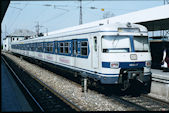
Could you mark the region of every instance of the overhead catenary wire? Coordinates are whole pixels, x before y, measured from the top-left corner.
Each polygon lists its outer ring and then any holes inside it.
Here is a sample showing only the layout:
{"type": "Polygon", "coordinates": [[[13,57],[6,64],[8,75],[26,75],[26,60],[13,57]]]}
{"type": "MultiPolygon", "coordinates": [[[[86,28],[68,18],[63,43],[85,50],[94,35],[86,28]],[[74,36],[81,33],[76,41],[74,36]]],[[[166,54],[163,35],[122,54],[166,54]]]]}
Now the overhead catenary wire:
{"type": "Polygon", "coordinates": [[[22,9],[20,8],[15,7],[11,6],[9,6],[9,7],[17,9],[22,11],[22,9]]]}
{"type": "MultiPolygon", "coordinates": [[[[52,17],[50,17],[50,18],[43,21],[40,23],[44,23],[42,22],[47,23],[53,21],[53,20],[62,16],[68,13],[69,11],[70,13],[70,10],[66,8],[76,7],[74,8],[81,8],[79,7],[79,3],[78,1],[78,5],[73,5],[73,3],[70,7],[70,5],[64,5],[48,4],[49,3],[45,4],[47,3],[43,4],[37,4],[29,3],[30,6],[31,5],[37,5],[47,7],[55,7],[53,8],[60,10],[65,11],[67,12],[63,12],[60,14],[58,14],[52,17]]],[[[91,7],[83,6],[83,9],[93,9],[99,10],[102,8],[97,7],[89,6],[91,7]]],[[[22,5],[24,4],[25,6],[28,5],[28,3],[12,3],[14,2],[10,3],[10,5],[22,5]]],[[[43,12],[41,13],[37,13],[40,15],[37,16],[36,14],[36,18],[33,18],[35,22],[35,20],[37,21],[41,21],[37,19],[39,19],[39,17],[41,17],[42,13],[43,13],[44,15],[44,12],[43,12]]],[[[23,11],[18,14],[17,15],[14,20],[16,20],[17,20],[23,11]]],[[[8,27],[12,29],[16,22],[17,21],[14,21],[10,27],[8,27]]],[[[95,1],[91,1],[87,3],[84,3],[84,5],[88,5],[92,3],[93,2],[95,1]]],[[[26,27],[28,27],[30,23],[29,24],[25,23],[23,24],[27,24],[26,27]]],[[[122,9],[113,9],[114,10],[124,10],[122,9]]],[[[104,9],[108,9],[113,10],[111,9],[113,8],[106,8],[104,9]]],[[[129,12],[129,9],[123,11],[127,11],[128,10],[129,12]]],[[[47,9],[49,8],[44,8],[47,9]]],[[[84,11],[86,10],[82,10],[84,11]]],[[[44,19],[43,17],[42,19],[44,19]]],[[[85,18],[85,15],[84,16],[85,18]]]]}
{"type": "Polygon", "coordinates": [[[45,13],[46,15],[46,13],[49,9],[50,8],[46,8],[40,12],[37,13],[41,15],[34,15],[37,17],[32,16],[32,19],[29,19],[33,21],[31,21],[24,26],[27,28],[30,26],[33,26],[29,29],[34,28],[34,27],[35,26],[30,23],[34,23],[34,22],[39,20],[39,18],[43,16],[45,13]]]}
{"type": "MultiPolygon", "coordinates": [[[[58,23],[60,23],[64,21],[62,20],[56,20],[54,16],[52,19],[51,17],[51,20],[45,23],[55,22],[54,21],[54,20],[58,23]]],[[[56,15],[58,16],[57,19],[61,17],[61,16],[65,16],[64,15],[69,13],[70,14],[72,12],[74,12],[74,10],[78,9],[76,8],[68,12],[64,12],[66,13],[60,16],[56,15]]],[[[49,27],[48,31],[50,31],[50,28],[57,25],[53,24],[52,25],[48,25],[48,29],[49,27]]],[[[51,29],[51,30],[62,29],[60,28],[54,27],[56,28],[55,29],[51,29]]],[[[70,19],[69,18],[65,18],[64,22],[65,21],[70,19]]],[[[68,27],[70,26],[66,26],[64,27],[68,27]]]]}
{"type": "Polygon", "coordinates": [[[68,12],[64,12],[64,13],[57,15],[56,15],[53,17],[42,22],[44,23],[48,23],[57,18],[57,17],[61,17],[63,15],[67,13],[68,12]]]}
{"type": "MultiPolygon", "coordinates": [[[[55,5],[51,4],[53,5],[49,4],[40,4],[42,5],[38,4],[39,5],[41,6],[52,7],[55,9],[61,10],[64,11],[69,12],[69,10],[64,8],[60,8],[61,6],[65,6],[63,5],[55,5]]],[[[53,19],[59,16],[61,16],[65,14],[65,13],[65,12],[58,15],[46,20],[47,21],[42,21],[42,23],[49,22],[53,19]]],[[[37,14],[41,14],[33,18],[33,21],[37,20],[35,21],[41,21],[37,19],[42,16],[42,13],[44,14],[44,9],[43,12],[39,13],[37,14]]],[[[45,8],[45,11],[50,10],[49,9],[49,8],[45,8]],[[47,9],[47,10],[46,10],[46,9],[47,9]]],[[[28,27],[28,23],[27,26],[25,27],[28,27]]],[[[29,3],[29,5],[30,5],[30,4],[29,3]]],[[[32,26],[32,28],[33,28],[33,27],[32,26]]]]}
{"type": "Polygon", "coordinates": [[[27,2],[27,4],[22,8],[21,9],[21,10],[15,18],[13,23],[12,24],[12,25],[8,26],[10,27],[9,30],[13,27],[13,25],[15,25],[16,22],[18,17],[22,14],[20,13],[24,11],[23,10],[27,7],[29,2],[27,2]]]}

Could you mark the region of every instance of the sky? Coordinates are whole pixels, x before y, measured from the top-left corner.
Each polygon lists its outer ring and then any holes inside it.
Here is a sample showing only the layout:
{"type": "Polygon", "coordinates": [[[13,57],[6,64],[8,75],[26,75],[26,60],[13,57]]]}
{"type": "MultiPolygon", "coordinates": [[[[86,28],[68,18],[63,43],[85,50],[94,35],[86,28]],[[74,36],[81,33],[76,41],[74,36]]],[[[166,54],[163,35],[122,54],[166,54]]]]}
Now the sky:
{"type": "MultiPolygon", "coordinates": [[[[8,8],[1,25],[2,32],[1,37],[4,38],[6,34],[7,35],[13,32],[17,29],[26,29],[31,30],[35,32],[35,26],[36,26],[38,22],[42,26],[39,31],[44,33],[48,28],[48,32],[49,32],[61,29],[68,27],[75,26],[79,24],[79,6],[80,2],[78,1],[11,1],[8,8]]],[[[136,11],[154,7],[164,5],[164,1],[162,0],[114,0],[110,1],[102,0],[97,1],[95,0],[84,0],[86,1],[82,1],[82,11],[83,23],[86,23],[95,21],[103,19],[103,15],[107,12],[111,12],[112,16],[116,16],[136,11]]]]}

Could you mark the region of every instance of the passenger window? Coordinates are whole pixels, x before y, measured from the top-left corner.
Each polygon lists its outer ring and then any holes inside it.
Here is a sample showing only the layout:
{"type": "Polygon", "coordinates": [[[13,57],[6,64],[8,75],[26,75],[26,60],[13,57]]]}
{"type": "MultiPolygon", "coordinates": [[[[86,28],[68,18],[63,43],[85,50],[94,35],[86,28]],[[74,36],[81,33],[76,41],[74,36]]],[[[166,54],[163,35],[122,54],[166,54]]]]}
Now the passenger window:
{"type": "Polygon", "coordinates": [[[63,53],[63,42],[60,42],[60,53],[63,53]]]}
{"type": "Polygon", "coordinates": [[[42,52],[43,50],[43,44],[42,43],[38,43],[37,46],[38,52],[42,52]]]}
{"type": "Polygon", "coordinates": [[[49,53],[53,52],[53,42],[49,42],[51,43],[47,43],[47,52],[51,52],[49,53]]]}
{"type": "Polygon", "coordinates": [[[96,53],[97,51],[97,37],[94,37],[94,49],[96,53]]]}
{"type": "Polygon", "coordinates": [[[23,44],[23,50],[25,50],[25,44],[23,44]]]}
{"type": "Polygon", "coordinates": [[[88,45],[87,41],[82,41],[81,44],[81,55],[83,56],[87,56],[88,54],[88,45]]]}
{"type": "Polygon", "coordinates": [[[27,50],[29,50],[29,44],[27,44],[27,50]]]}
{"type": "Polygon", "coordinates": [[[47,52],[49,52],[49,42],[48,44],[47,42],[46,47],[47,52]]]}
{"type": "Polygon", "coordinates": [[[49,46],[50,47],[49,50],[51,52],[53,52],[53,42],[51,42],[49,46]]]}
{"type": "Polygon", "coordinates": [[[34,49],[34,44],[32,42],[31,47],[31,51],[35,50],[34,49]]]}
{"type": "Polygon", "coordinates": [[[65,42],[65,47],[64,45],[65,51],[65,53],[69,53],[69,43],[67,42],[65,42]]]}

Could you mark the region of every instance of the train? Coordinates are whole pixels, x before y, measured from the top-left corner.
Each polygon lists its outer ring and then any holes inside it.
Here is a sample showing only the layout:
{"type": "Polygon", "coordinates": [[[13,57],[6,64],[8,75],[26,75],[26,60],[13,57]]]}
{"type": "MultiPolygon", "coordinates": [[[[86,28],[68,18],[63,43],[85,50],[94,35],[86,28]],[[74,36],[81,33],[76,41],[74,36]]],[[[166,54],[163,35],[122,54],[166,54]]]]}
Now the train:
{"type": "Polygon", "coordinates": [[[128,89],[132,84],[134,87],[133,81],[137,81],[150,90],[151,80],[151,57],[148,39],[148,33],[147,28],[141,25],[128,22],[124,23],[116,22],[117,23],[105,24],[99,24],[94,26],[84,27],[82,28],[77,26],[72,29],[65,29],[57,31],[51,35],[14,42],[11,43],[11,52],[24,56],[30,57],[41,61],[50,63],[56,66],[60,66],[64,69],[68,69],[82,77],[96,82],[100,84],[106,85],[119,85],[121,90],[124,91],[128,89]]]}

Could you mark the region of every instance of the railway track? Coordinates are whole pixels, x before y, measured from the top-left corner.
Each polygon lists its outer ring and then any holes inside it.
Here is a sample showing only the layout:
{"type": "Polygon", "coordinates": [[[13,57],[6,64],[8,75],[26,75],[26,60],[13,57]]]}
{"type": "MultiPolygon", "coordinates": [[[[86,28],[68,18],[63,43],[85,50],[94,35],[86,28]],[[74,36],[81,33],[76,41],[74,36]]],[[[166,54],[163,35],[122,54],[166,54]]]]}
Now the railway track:
{"type": "Polygon", "coordinates": [[[125,106],[129,108],[127,109],[134,111],[132,110],[136,111],[134,110],[139,111],[169,111],[169,103],[161,100],[159,99],[153,98],[149,96],[145,95],[141,95],[136,97],[128,96],[121,96],[113,95],[108,98],[110,99],[117,100],[121,105],[121,103],[125,106]]]}
{"type": "Polygon", "coordinates": [[[33,104],[30,105],[33,105],[33,110],[36,111],[40,111],[42,112],[49,111],[84,111],[81,109],[76,105],[72,102],[70,101],[62,95],[55,91],[50,87],[46,84],[37,78],[36,78],[27,74],[29,73],[15,65],[9,58],[8,61],[2,56],[1,57],[2,59],[7,66],[10,71],[18,83],[22,90],[24,90],[24,93],[29,102],[33,104]],[[8,62],[10,62],[10,66],[9,64],[8,62]]]}
{"type": "MultiPolygon", "coordinates": [[[[105,97],[110,100],[114,103],[117,103],[120,107],[121,105],[123,106],[128,109],[126,110],[128,111],[169,111],[169,104],[168,102],[164,102],[161,100],[147,96],[148,95],[134,96],[136,97],[130,96],[119,96],[116,94],[112,94],[110,95],[105,97]]],[[[64,97],[53,90],[51,89],[53,88],[48,87],[47,84],[43,83],[42,81],[37,78],[36,79],[33,75],[32,77],[41,84],[44,84],[42,88],[38,89],[41,91],[47,90],[51,92],[56,95],[61,96],[58,98],[64,98],[64,97]]],[[[67,102],[69,106],[77,111],[82,111],[79,107],[74,104],[67,99],[63,99],[63,102],[64,100],[66,104],[67,102]]],[[[49,108],[45,107],[44,110],[45,111],[49,109],[51,109],[51,112],[53,108],[49,108]]],[[[53,96],[52,96],[48,94],[48,98],[50,99],[52,97],[53,99],[53,96]]],[[[30,87],[33,85],[31,84],[33,83],[29,82],[30,87]]],[[[38,92],[36,91],[35,91],[36,93],[38,92]]],[[[26,77],[25,79],[27,79],[26,77]]],[[[48,100],[47,98],[46,100],[48,100]]],[[[49,105],[51,105],[50,103],[49,105]]],[[[79,86],[80,88],[80,85],[79,86]]],[[[101,92],[102,94],[102,91],[101,92]]]]}
{"type": "MultiPolygon", "coordinates": [[[[159,99],[153,98],[149,96],[145,95],[140,96],[136,97],[126,96],[122,97],[120,96],[114,95],[110,98],[112,98],[117,101],[118,101],[118,103],[122,104],[127,107],[131,107],[129,108],[129,112],[130,110],[133,111],[133,110],[136,111],[134,110],[139,111],[168,111],[169,109],[169,103],[163,101],[159,99]]],[[[51,71],[53,70],[47,69],[50,71],[51,71]]],[[[103,92],[101,91],[97,90],[100,92],[103,92]]]]}

